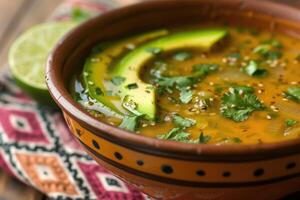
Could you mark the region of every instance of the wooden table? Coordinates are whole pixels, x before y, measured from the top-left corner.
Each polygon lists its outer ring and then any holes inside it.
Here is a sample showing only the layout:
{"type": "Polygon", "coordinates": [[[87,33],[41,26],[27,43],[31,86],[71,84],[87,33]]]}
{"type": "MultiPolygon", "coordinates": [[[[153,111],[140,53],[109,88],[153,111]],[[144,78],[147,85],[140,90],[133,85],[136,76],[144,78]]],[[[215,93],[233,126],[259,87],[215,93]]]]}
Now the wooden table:
{"type": "MultiPolygon", "coordinates": [[[[41,22],[45,20],[55,8],[63,0],[0,0],[0,58],[0,67],[5,66],[7,61],[7,52],[9,47],[14,39],[23,31],[27,28],[33,25],[41,22]]],[[[0,170],[0,200],[43,200],[48,199],[44,195],[32,188],[24,185],[4,172],[0,170]]],[[[290,4],[296,6],[300,6],[300,0],[276,0],[276,1],[290,4]]]]}

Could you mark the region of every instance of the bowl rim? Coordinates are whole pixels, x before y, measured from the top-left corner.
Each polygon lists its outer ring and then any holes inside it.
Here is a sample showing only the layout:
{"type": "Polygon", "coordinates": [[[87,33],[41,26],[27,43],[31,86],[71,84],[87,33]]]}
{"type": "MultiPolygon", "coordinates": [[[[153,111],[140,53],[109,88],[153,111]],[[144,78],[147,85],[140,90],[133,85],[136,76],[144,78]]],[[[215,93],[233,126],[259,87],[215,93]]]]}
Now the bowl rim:
{"type": "MultiPolygon", "coordinates": [[[[277,157],[282,155],[293,154],[300,151],[300,139],[297,138],[280,142],[257,144],[228,144],[224,145],[208,144],[189,144],[178,142],[162,140],[155,138],[148,137],[136,134],[105,123],[98,120],[86,111],[76,102],[70,96],[67,88],[63,86],[63,80],[59,79],[59,67],[56,61],[62,52],[61,50],[64,46],[67,40],[69,43],[71,39],[84,30],[99,21],[104,21],[113,17],[126,10],[136,10],[142,7],[153,5],[178,2],[178,0],[153,0],[149,1],[141,2],[108,11],[83,23],[73,30],[64,36],[49,55],[46,70],[46,80],[47,86],[52,97],[62,110],[94,134],[109,140],[120,145],[133,149],[138,149],[151,154],[156,154],[164,156],[169,156],[174,153],[183,159],[190,159],[189,156],[193,159],[200,159],[199,155],[210,158],[218,158],[242,160],[256,159],[260,158],[265,159],[272,157],[277,157]]],[[[300,16],[293,15],[300,12],[300,10],[286,5],[273,2],[253,0],[249,1],[239,0],[219,0],[218,3],[227,3],[231,4],[244,3],[250,8],[254,6],[267,14],[274,13],[279,13],[280,16],[285,16],[291,21],[295,19],[300,22],[300,16]]],[[[184,2],[194,2],[196,1],[209,2],[209,0],[187,0],[184,2]]]]}

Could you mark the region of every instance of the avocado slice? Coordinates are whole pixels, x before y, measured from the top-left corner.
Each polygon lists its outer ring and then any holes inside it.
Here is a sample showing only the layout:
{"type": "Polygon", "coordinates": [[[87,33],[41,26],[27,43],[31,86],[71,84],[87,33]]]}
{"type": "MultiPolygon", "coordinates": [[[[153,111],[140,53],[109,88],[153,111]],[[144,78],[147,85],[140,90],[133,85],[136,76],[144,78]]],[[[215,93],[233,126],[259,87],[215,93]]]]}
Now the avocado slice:
{"type": "Polygon", "coordinates": [[[102,51],[92,54],[86,61],[84,65],[83,72],[83,82],[85,87],[88,91],[90,97],[96,100],[100,105],[103,113],[105,113],[115,117],[122,118],[123,114],[125,114],[128,112],[119,103],[119,97],[109,94],[108,86],[112,86],[110,81],[110,77],[106,76],[108,69],[112,62],[128,50],[128,46],[137,45],[155,38],[168,34],[168,30],[158,30],[154,31],[140,35],[131,37],[111,44],[101,44],[104,48],[102,51]]]}
{"type": "Polygon", "coordinates": [[[217,42],[227,34],[227,29],[198,29],[194,30],[181,32],[171,34],[144,44],[124,56],[113,68],[111,72],[111,76],[121,76],[126,77],[126,80],[118,86],[123,102],[123,107],[137,115],[144,115],[145,118],[149,120],[154,120],[156,113],[156,104],[155,90],[153,86],[142,81],[139,75],[144,64],[158,53],[163,52],[172,51],[180,49],[186,49],[195,48],[207,51],[217,42]]]}

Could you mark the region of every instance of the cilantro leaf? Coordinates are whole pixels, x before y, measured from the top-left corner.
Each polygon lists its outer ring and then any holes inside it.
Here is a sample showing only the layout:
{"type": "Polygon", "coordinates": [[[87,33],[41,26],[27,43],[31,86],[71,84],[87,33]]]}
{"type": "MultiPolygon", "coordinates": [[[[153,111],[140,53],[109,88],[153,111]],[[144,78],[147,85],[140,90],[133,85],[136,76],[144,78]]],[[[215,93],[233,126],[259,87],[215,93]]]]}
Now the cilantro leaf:
{"type": "Polygon", "coordinates": [[[282,57],[282,52],[279,51],[283,46],[280,42],[274,39],[272,39],[263,42],[253,50],[253,52],[258,54],[265,58],[270,60],[274,60],[278,59],[282,57]]]}
{"type": "Polygon", "coordinates": [[[104,94],[102,90],[100,89],[102,88],[96,87],[95,89],[95,93],[100,96],[104,94]]]}
{"type": "Polygon", "coordinates": [[[189,139],[190,135],[189,133],[183,131],[182,128],[173,128],[172,130],[165,134],[159,135],[158,134],[157,138],[167,140],[182,142],[187,142],[191,139],[189,139]]]}
{"type": "Polygon", "coordinates": [[[132,89],[137,89],[138,88],[138,84],[136,83],[132,83],[127,85],[126,84],[126,88],[131,90],[132,89]]]}
{"type": "Polygon", "coordinates": [[[179,98],[182,103],[187,104],[192,100],[193,95],[193,91],[191,90],[186,89],[182,89],[180,92],[180,98],[179,98]]]}
{"type": "Polygon", "coordinates": [[[120,76],[116,76],[112,78],[111,81],[114,85],[118,86],[122,84],[126,79],[126,78],[120,76]]]}
{"type": "Polygon", "coordinates": [[[300,103],[300,87],[294,86],[293,87],[289,87],[285,93],[284,94],[286,98],[293,100],[299,103],[300,103]]]}
{"type": "Polygon", "coordinates": [[[173,118],[173,123],[177,126],[178,126],[182,128],[188,128],[195,125],[196,123],[196,121],[191,119],[185,118],[179,115],[174,115],[173,118]]]}
{"type": "Polygon", "coordinates": [[[279,49],[283,48],[283,44],[277,40],[273,38],[273,39],[263,41],[263,42],[261,43],[270,45],[279,49]]]}
{"type": "MultiPolygon", "coordinates": [[[[160,95],[161,94],[166,91],[170,93],[171,93],[175,86],[175,88],[182,92],[182,95],[185,94],[188,96],[192,95],[191,94],[191,92],[185,91],[182,90],[186,90],[186,87],[191,87],[202,78],[211,73],[212,72],[216,71],[219,67],[219,65],[215,64],[198,64],[193,66],[193,73],[192,75],[184,76],[177,76],[169,77],[161,76],[160,73],[153,73],[154,77],[154,81],[159,87],[158,91],[160,95]]],[[[189,98],[191,98],[190,96],[186,101],[188,102],[189,98]]]]}
{"type": "Polygon", "coordinates": [[[262,77],[266,76],[268,72],[266,69],[264,69],[260,68],[259,64],[255,61],[253,60],[252,59],[244,69],[243,67],[244,72],[247,74],[251,76],[262,77]]]}
{"type": "Polygon", "coordinates": [[[139,125],[139,121],[141,117],[142,116],[124,116],[122,123],[118,127],[129,131],[132,131],[135,132],[139,125]]]}
{"type": "Polygon", "coordinates": [[[160,61],[155,61],[154,64],[154,66],[150,71],[151,76],[155,78],[161,77],[163,73],[167,70],[167,65],[168,67],[167,63],[164,62],[159,60],[160,61]]]}
{"type": "Polygon", "coordinates": [[[282,52],[278,51],[269,51],[266,55],[265,53],[265,57],[268,59],[272,60],[276,60],[282,57],[282,52]]]}
{"type": "Polygon", "coordinates": [[[285,122],[286,127],[292,127],[299,122],[296,120],[290,119],[286,119],[285,122]]]}
{"type": "Polygon", "coordinates": [[[204,135],[204,134],[202,131],[199,138],[199,143],[202,144],[206,144],[213,138],[209,135],[204,135]]]}
{"type": "Polygon", "coordinates": [[[253,52],[258,54],[263,55],[267,54],[271,49],[271,46],[267,44],[262,44],[260,45],[255,48],[254,48],[253,52]]]}
{"type": "Polygon", "coordinates": [[[234,120],[236,122],[240,122],[245,120],[248,119],[252,112],[256,110],[263,110],[265,107],[259,100],[256,95],[251,92],[248,89],[248,92],[244,92],[235,88],[230,88],[229,92],[225,93],[221,99],[221,106],[220,110],[222,115],[227,118],[234,120]]]}
{"type": "Polygon", "coordinates": [[[230,86],[235,90],[240,91],[238,92],[249,93],[254,93],[254,91],[255,91],[253,87],[241,85],[237,85],[235,84],[230,86]]]}
{"type": "Polygon", "coordinates": [[[205,76],[209,74],[218,70],[219,66],[218,64],[197,64],[193,66],[193,72],[196,73],[197,76],[205,76]]]}
{"type": "Polygon", "coordinates": [[[195,84],[195,79],[193,77],[187,76],[177,76],[173,77],[162,77],[157,80],[157,82],[160,86],[165,87],[174,87],[176,84],[179,87],[186,87],[192,85],[194,82],[195,84]]]}
{"type": "Polygon", "coordinates": [[[195,77],[187,76],[177,76],[173,77],[161,77],[154,80],[158,86],[159,86],[157,92],[159,93],[157,94],[162,94],[166,92],[171,93],[173,92],[173,89],[174,87],[178,89],[179,91],[186,90],[186,87],[192,86],[193,84],[197,82],[197,80],[195,77]]]}
{"type": "Polygon", "coordinates": [[[177,53],[172,57],[176,60],[179,61],[184,61],[192,57],[190,53],[186,52],[179,52],[177,53]]]}

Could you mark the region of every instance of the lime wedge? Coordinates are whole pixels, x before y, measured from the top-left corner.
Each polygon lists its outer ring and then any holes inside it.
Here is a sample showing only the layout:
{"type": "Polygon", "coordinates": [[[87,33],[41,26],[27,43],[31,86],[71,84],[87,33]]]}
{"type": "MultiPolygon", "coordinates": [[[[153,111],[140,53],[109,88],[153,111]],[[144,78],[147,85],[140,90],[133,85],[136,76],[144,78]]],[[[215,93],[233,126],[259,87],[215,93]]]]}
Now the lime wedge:
{"type": "Polygon", "coordinates": [[[77,24],[73,22],[48,22],[33,27],[26,31],[19,37],[16,40],[12,45],[9,51],[9,56],[8,58],[10,69],[18,85],[26,92],[31,96],[37,100],[43,103],[49,104],[53,104],[45,82],[45,69],[48,55],[59,40],[62,36],[77,24]]]}

